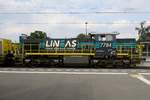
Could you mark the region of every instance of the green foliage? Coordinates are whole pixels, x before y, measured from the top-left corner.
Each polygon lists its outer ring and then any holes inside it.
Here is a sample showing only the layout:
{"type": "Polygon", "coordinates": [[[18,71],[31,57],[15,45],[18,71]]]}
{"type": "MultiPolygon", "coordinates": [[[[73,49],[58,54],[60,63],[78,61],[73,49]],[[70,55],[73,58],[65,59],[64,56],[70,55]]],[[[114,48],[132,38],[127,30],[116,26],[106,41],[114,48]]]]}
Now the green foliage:
{"type": "Polygon", "coordinates": [[[77,37],[79,41],[88,41],[89,40],[89,36],[85,34],[81,33],[77,36],[77,37]]]}
{"type": "Polygon", "coordinates": [[[86,35],[82,33],[78,35],[77,38],[82,39],[86,37],[86,35]]]}
{"type": "Polygon", "coordinates": [[[141,42],[143,42],[150,41],[150,26],[145,26],[145,23],[147,22],[144,21],[140,23],[140,27],[136,27],[136,29],[138,32],[139,37],[138,41],[141,42]]]}
{"type": "Polygon", "coordinates": [[[36,32],[32,32],[30,35],[30,38],[33,39],[43,39],[47,38],[47,36],[45,32],[39,31],[34,31],[36,32]]]}

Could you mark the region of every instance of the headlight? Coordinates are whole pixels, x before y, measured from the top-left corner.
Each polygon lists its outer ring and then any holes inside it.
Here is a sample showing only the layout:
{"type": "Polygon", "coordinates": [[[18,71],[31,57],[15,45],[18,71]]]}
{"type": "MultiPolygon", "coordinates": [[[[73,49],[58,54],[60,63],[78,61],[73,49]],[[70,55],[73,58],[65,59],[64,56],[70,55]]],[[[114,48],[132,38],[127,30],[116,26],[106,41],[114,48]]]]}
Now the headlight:
{"type": "Polygon", "coordinates": [[[26,63],[31,62],[31,59],[25,59],[25,61],[26,63]]]}
{"type": "Polygon", "coordinates": [[[111,51],[110,55],[111,54],[112,55],[116,55],[116,51],[115,50],[111,51]]]}

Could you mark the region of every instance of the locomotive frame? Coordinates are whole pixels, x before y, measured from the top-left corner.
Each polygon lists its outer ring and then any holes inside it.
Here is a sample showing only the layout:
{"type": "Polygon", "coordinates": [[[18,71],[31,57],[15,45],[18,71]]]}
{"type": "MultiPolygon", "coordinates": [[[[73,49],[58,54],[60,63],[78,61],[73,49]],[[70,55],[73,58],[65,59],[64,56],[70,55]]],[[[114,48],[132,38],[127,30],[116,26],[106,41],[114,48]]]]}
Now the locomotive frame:
{"type": "Polygon", "coordinates": [[[33,41],[26,39],[20,41],[24,41],[21,43],[22,53],[22,63],[26,65],[33,66],[44,63],[50,65],[64,65],[64,57],[67,56],[84,56],[88,57],[88,63],[90,66],[101,67],[108,66],[110,65],[114,67],[119,65],[127,67],[132,66],[137,66],[135,65],[141,62],[143,45],[141,44],[137,44],[135,39],[131,38],[125,39],[119,39],[115,36],[119,34],[106,33],[108,34],[103,33],[101,34],[91,34],[87,35],[87,39],[79,40],[78,38],[62,39],[38,39],[33,41]],[[48,42],[47,41],[53,41],[48,44],[48,42]]]}

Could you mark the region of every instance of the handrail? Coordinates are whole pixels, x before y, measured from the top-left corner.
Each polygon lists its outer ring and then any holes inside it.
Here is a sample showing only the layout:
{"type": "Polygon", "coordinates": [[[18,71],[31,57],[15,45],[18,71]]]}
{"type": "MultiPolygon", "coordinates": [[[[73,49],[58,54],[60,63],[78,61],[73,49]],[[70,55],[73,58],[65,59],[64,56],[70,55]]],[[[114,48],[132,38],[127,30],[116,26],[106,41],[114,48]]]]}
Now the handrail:
{"type": "Polygon", "coordinates": [[[82,50],[25,50],[25,53],[94,53],[95,51],[90,49],[88,50],[84,50],[80,49],[82,50]]]}

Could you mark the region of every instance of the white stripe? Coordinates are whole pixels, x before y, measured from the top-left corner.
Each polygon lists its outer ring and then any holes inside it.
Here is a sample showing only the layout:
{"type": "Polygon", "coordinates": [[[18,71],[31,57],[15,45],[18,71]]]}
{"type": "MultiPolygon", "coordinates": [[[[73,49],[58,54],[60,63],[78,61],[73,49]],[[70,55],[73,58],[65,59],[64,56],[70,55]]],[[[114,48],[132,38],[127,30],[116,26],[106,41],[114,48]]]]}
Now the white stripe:
{"type": "Polygon", "coordinates": [[[129,73],[105,73],[101,72],[103,73],[95,72],[40,72],[26,71],[0,71],[0,73],[19,73],[17,74],[22,73],[29,73],[33,74],[31,73],[36,74],[75,74],[88,75],[86,74],[93,75],[102,75],[100,74],[107,75],[126,75],[129,73]]]}
{"type": "Polygon", "coordinates": [[[140,73],[138,74],[145,75],[150,75],[150,73],[140,73]]]}
{"type": "Polygon", "coordinates": [[[143,77],[143,76],[139,76],[136,78],[142,81],[148,85],[150,85],[150,81],[143,77]]]}

